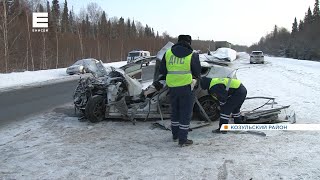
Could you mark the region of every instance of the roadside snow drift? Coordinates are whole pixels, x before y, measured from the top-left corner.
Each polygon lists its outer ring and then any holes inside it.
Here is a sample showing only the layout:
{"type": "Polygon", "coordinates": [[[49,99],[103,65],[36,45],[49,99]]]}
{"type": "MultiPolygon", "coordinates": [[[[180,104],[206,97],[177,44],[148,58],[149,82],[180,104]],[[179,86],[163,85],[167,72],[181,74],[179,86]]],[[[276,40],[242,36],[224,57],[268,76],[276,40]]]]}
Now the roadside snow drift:
{"type": "MultiPolygon", "coordinates": [[[[33,71],[17,72],[5,74],[0,73],[0,91],[3,90],[8,90],[17,88],[21,88],[24,86],[31,86],[43,84],[50,83],[65,81],[77,79],[79,78],[79,75],[68,75],[66,72],[66,68],[62,68],[60,69],[55,69],[45,70],[33,71]]],[[[128,62],[124,61],[120,61],[122,62],[116,62],[105,64],[103,65],[107,66],[120,67],[126,64],[128,62]]]]}

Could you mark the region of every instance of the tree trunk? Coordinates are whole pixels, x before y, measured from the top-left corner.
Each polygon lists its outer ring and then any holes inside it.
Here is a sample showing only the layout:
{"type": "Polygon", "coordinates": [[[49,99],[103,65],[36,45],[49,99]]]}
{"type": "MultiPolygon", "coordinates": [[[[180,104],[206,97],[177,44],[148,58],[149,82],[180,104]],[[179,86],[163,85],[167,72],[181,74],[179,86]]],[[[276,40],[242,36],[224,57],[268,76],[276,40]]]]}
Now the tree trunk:
{"type": "Polygon", "coordinates": [[[43,41],[43,52],[42,57],[43,63],[42,64],[43,68],[42,66],[43,69],[47,69],[47,64],[46,63],[47,59],[46,50],[46,39],[44,33],[42,33],[43,41]]]}
{"type": "Polygon", "coordinates": [[[81,58],[85,57],[84,56],[84,55],[83,40],[82,35],[80,31],[80,27],[78,27],[78,32],[77,30],[80,44],[81,54],[81,58]]]}
{"type": "Polygon", "coordinates": [[[31,36],[30,29],[29,18],[26,10],[27,24],[28,32],[28,36],[30,48],[31,61],[32,65],[32,69],[34,72],[34,63],[33,54],[32,47],[31,36]]]}
{"type": "Polygon", "coordinates": [[[100,49],[100,43],[98,37],[97,39],[97,44],[98,48],[97,46],[98,50],[98,57],[100,61],[101,59],[100,52],[101,54],[100,49]]]}
{"type": "Polygon", "coordinates": [[[59,48],[58,33],[56,30],[56,68],[55,66],[56,70],[58,68],[59,60],[59,49],[57,48],[59,48]]]}
{"type": "Polygon", "coordinates": [[[28,60],[29,52],[29,43],[27,39],[26,43],[27,41],[27,45],[26,48],[27,46],[26,57],[26,64],[27,68],[26,66],[27,72],[29,69],[29,64],[28,66],[29,61],[28,63],[29,59],[28,60]]]}
{"type": "Polygon", "coordinates": [[[2,27],[3,29],[3,33],[4,41],[3,39],[4,45],[4,53],[5,69],[6,74],[8,71],[9,55],[8,49],[9,51],[8,44],[8,24],[7,13],[6,4],[5,2],[7,1],[3,1],[3,23],[2,27]]]}
{"type": "Polygon", "coordinates": [[[110,39],[108,39],[108,61],[106,62],[111,62],[110,53],[110,39]]]}
{"type": "Polygon", "coordinates": [[[123,51],[123,39],[121,39],[121,44],[120,57],[120,61],[122,61],[123,51]]]}

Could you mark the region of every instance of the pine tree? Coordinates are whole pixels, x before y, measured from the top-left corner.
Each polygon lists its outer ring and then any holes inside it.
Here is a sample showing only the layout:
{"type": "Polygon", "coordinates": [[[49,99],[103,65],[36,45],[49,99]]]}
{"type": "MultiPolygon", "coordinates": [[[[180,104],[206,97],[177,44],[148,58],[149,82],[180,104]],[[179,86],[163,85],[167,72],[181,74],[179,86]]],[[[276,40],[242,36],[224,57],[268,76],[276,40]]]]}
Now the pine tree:
{"type": "Polygon", "coordinates": [[[127,20],[126,26],[126,30],[127,36],[129,39],[131,36],[131,22],[129,17],[127,20]]]}
{"type": "Polygon", "coordinates": [[[131,30],[133,37],[137,37],[137,31],[134,20],[133,20],[131,28],[131,30]]]}
{"type": "Polygon", "coordinates": [[[51,29],[53,26],[51,12],[50,8],[51,9],[49,1],[47,1],[46,6],[46,11],[48,14],[48,21],[49,21],[48,25],[50,30],[48,31],[51,31],[51,29]]]}
{"type": "Polygon", "coordinates": [[[42,4],[40,4],[38,10],[38,12],[44,12],[44,8],[42,4]]]}
{"type": "Polygon", "coordinates": [[[144,29],[144,34],[147,38],[148,36],[148,26],[147,23],[144,29]]]}
{"type": "Polygon", "coordinates": [[[303,31],[304,27],[304,23],[301,19],[298,26],[298,28],[299,32],[303,31]]]}
{"type": "Polygon", "coordinates": [[[90,23],[88,13],[86,16],[85,25],[86,34],[89,38],[91,35],[91,24],[90,23]]]}
{"type": "Polygon", "coordinates": [[[315,2],[313,12],[313,21],[319,21],[320,19],[320,15],[319,4],[319,0],[315,0],[315,2]]]}
{"type": "Polygon", "coordinates": [[[64,7],[62,15],[61,26],[61,30],[64,34],[64,32],[69,32],[69,16],[68,11],[67,0],[65,0],[64,7]]]}
{"type": "Polygon", "coordinates": [[[53,0],[52,2],[51,17],[51,21],[56,32],[57,30],[58,32],[59,27],[58,29],[59,25],[60,10],[59,1],[57,0],[53,0]]]}
{"type": "Polygon", "coordinates": [[[309,7],[304,19],[304,23],[307,25],[308,25],[312,24],[313,20],[312,12],[310,8],[311,7],[309,7]]]}
{"type": "Polygon", "coordinates": [[[74,33],[75,31],[74,25],[75,25],[74,17],[74,13],[72,9],[72,12],[70,9],[69,14],[69,26],[70,32],[74,33]]]}
{"type": "Polygon", "coordinates": [[[50,20],[50,4],[48,0],[47,3],[46,7],[49,18],[50,20]]]}
{"type": "Polygon", "coordinates": [[[106,22],[108,22],[107,25],[107,35],[110,40],[112,36],[112,24],[110,20],[110,19],[106,22]]]}
{"type": "Polygon", "coordinates": [[[155,37],[155,33],[153,27],[151,30],[151,34],[153,38],[155,37]]]}
{"type": "Polygon", "coordinates": [[[145,37],[150,37],[151,35],[151,31],[148,25],[146,23],[146,26],[144,32],[145,37]]]}
{"type": "Polygon", "coordinates": [[[278,28],[276,24],[274,27],[273,34],[273,38],[276,38],[278,34],[278,28]]]}
{"type": "Polygon", "coordinates": [[[125,27],[124,18],[122,17],[120,17],[118,23],[118,30],[119,36],[121,39],[124,38],[124,31],[125,27]]]}
{"type": "Polygon", "coordinates": [[[292,26],[292,34],[296,34],[298,31],[298,25],[296,17],[295,16],[294,22],[292,26]]]}
{"type": "Polygon", "coordinates": [[[100,28],[98,29],[100,29],[100,33],[103,34],[101,35],[106,37],[107,35],[107,28],[108,24],[105,11],[104,10],[101,16],[99,24],[100,24],[100,28]]]}

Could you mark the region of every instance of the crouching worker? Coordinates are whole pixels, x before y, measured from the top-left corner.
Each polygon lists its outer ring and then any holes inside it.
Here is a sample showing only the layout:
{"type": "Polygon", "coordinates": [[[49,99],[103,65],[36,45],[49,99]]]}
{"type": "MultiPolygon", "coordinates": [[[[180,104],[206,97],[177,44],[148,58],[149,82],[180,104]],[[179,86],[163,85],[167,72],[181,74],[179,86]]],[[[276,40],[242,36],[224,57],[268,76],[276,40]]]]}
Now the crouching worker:
{"type": "MultiPolygon", "coordinates": [[[[200,84],[202,89],[208,90],[208,93],[217,98],[220,104],[220,115],[219,128],[211,132],[216,133],[220,133],[220,129],[223,124],[229,124],[229,119],[233,119],[235,124],[243,123],[242,118],[240,113],[240,109],[247,95],[247,91],[244,85],[238,79],[224,78],[212,78],[203,77],[200,84]]],[[[226,131],[221,131],[222,133],[226,133],[226,131]]]]}

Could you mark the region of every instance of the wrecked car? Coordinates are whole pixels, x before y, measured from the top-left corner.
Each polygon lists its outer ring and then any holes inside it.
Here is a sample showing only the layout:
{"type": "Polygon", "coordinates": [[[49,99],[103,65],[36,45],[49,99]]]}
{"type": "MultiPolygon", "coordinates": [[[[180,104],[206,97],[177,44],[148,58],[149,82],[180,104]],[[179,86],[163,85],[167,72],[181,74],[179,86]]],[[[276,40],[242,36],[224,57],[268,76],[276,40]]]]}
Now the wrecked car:
{"type": "MultiPolygon", "coordinates": [[[[136,119],[159,118],[170,118],[171,109],[170,108],[170,100],[167,96],[169,92],[164,79],[154,79],[153,83],[147,88],[143,90],[140,82],[126,74],[124,70],[120,68],[109,67],[101,71],[99,76],[94,76],[80,79],[73,98],[75,107],[78,111],[82,112],[87,119],[92,122],[97,122],[107,118],[118,118],[127,119],[133,121],[136,119]]],[[[219,117],[217,100],[208,94],[197,85],[194,90],[197,98],[211,120],[215,120],[219,117]]],[[[233,71],[231,68],[210,64],[206,62],[201,62],[202,70],[202,76],[212,77],[225,77],[225,75],[230,75],[233,71]]],[[[205,115],[199,112],[198,106],[195,106],[194,111],[201,119],[205,119],[205,115]]],[[[156,64],[155,68],[155,72],[158,72],[158,67],[156,64]]]]}
{"type": "MultiPolygon", "coordinates": [[[[169,119],[171,115],[169,89],[166,85],[164,77],[159,76],[159,68],[161,53],[166,52],[163,48],[152,60],[156,61],[154,68],[154,75],[152,83],[146,89],[142,89],[142,84],[138,81],[127,74],[126,71],[132,67],[126,65],[122,67],[118,68],[109,67],[105,68],[98,68],[99,73],[93,73],[93,77],[81,78],[75,90],[73,98],[75,109],[82,113],[82,117],[94,123],[107,119],[114,119],[119,118],[129,120],[135,123],[137,119],[169,119]]],[[[194,118],[209,122],[219,119],[219,107],[217,99],[210,95],[195,82],[193,89],[195,96],[195,104],[193,110],[193,114],[194,118]]],[[[223,77],[236,78],[235,70],[229,67],[227,63],[221,63],[217,64],[213,62],[208,62],[201,60],[201,76],[210,78],[223,77]]],[[[256,108],[252,111],[245,111],[242,118],[247,121],[260,119],[277,116],[281,110],[290,106],[284,106],[279,108],[273,108],[260,111],[256,108]]]]}
{"type": "Polygon", "coordinates": [[[89,59],[83,59],[76,61],[73,65],[69,66],[66,70],[66,73],[70,75],[77,74],[82,74],[89,73],[93,72],[97,65],[102,63],[99,62],[101,61],[91,58],[89,59]]]}

